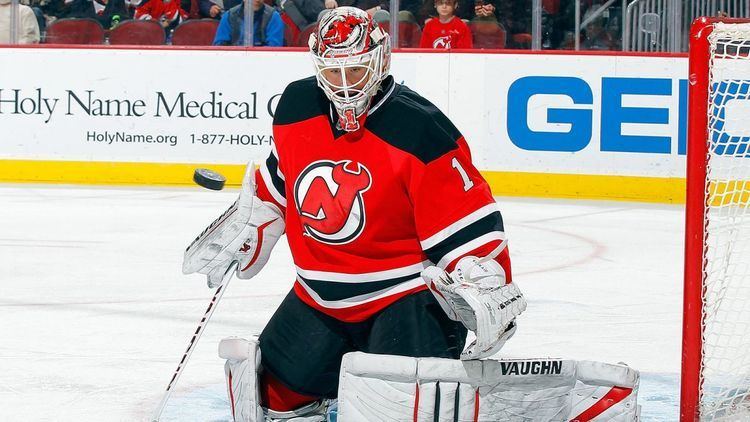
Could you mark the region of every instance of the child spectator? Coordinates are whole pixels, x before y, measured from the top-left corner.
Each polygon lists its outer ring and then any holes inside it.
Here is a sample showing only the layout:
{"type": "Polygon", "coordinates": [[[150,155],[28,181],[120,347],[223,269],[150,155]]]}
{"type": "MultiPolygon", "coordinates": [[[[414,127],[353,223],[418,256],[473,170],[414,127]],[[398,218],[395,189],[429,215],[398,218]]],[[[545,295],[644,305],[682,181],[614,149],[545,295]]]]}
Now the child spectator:
{"type": "MultiPolygon", "coordinates": [[[[254,46],[283,46],[284,30],[284,24],[279,13],[272,7],[264,4],[262,0],[252,0],[254,12],[253,21],[254,30],[253,39],[254,46]]],[[[212,45],[244,45],[244,2],[226,11],[222,16],[212,45]]]]}
{"type": "Polygon", "coordinates": [[[438,17],[428,20],[423,30],[420,45],[421,48],[449,49],[454,48],[472,48],[473,46],[471,33],[467,25],[462,20],[455,16],[455,11],[458,6],[457,0],[435,0],[434,4],[438,17]]]}
{"type": "MultiPolygon", "coordinates": [[[[18,20],[19,24],[17,28],[17,40],[19,44],[27,44],[38,43],[40,39],[40,32],[36,17],[32,9],[29,6],[18,4],[18,20]]],[[[6,44],[10,43],[10,28],[11,0],[0,0],[0,44],[6,44]]]]}
{"type": "Polygon", "coordinates": [[[166,29],[173,29],[183,20],[188,18],[188,14],[181,6],[180,0],[145,0],[137,7],[134,18],[142,20],[153,20],[157,21],[166,29]]]}

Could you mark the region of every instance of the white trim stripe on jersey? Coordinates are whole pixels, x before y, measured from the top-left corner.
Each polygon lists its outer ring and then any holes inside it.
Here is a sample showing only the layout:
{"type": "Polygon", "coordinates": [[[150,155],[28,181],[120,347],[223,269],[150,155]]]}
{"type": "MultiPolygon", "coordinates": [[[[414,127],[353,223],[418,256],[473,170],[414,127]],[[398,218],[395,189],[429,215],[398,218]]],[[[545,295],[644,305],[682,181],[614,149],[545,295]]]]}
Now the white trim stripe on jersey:
{"type": "MultiPolygon", "coordinates": [[[[276,159],[277,163],[280,163],[279,156],[276,150],[276,147],[274,143],[272,146],[271,154],[272,153],[276,159]]],[[[276,172],[278,176],[281,180],[285,181],[285,178],[283,174],[280,169],[280,164],[277,164],[277,172],[276,172]]]]}
{"type": "Polygon", "coordinates": [[[375,112],[391,95],[395,89],[396,85],[396,83],[392,83],[390,88],[388,92],[381,98],[379,102],[372,106],[368,111],[368,116],[375,112]]]}
{"type": "MultiPolygon", "coordinates": [[[[436,265],[441,268],[445,268],[448,264],[460,256],[461,256],[492,241],[499,240],[506,244],[506,237],[504,232],[498,231],[492,231],[494,232],[487,233],[454,249],[443,256],[441,260],[436,265]]],[[[499,254],[502,250],[498,251],[492,251],[499,254]]]]}
{"type": "Polygon", "coordinates": [[[438,244],[467,226],[495,212],[499,212],[499,208],[495,202],[484,206],[462,218],[424,240],[420,242],[420,243],[424,251],[438,244]]]}
{"type": "Polygon", "coordinates": [[[308,270],[296,266],[297,274],[304,278],[312,280],[318,280],[343,283],[356,283],[380,281],[413,275],[420,272],[428,266],[431,265],[429,261],[424,261],[420,263],[404,267],[376,272],[364,273],[346,273],[308,270]]]}
{"type": "Polygon", "coordinates": [[[268,169],[265,160],[260,166],[260,172],[266,186],[272,197],[280,204],[285,207],[287,206],[286,200],[276,188],[272,180],[271,175],[268,169]]]}
{"type": "Polygon", "coordinates": [[[297,280],[300,284],[313,299],[317,303],[323,307],[331,309],[343,309],[371,302],[383,298],[394,295],[425,285],[425,281],[420,277],[378,291],[335,301],[328,301],[323,299],[298,276],[297,280]]]}

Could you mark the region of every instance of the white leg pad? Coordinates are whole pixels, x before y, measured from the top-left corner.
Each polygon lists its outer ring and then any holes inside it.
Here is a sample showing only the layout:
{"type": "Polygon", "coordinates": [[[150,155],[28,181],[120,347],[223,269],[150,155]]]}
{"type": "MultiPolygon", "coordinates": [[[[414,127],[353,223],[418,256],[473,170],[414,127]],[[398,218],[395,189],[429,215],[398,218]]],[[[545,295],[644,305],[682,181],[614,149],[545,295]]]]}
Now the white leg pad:
{"type": "Polygon", "coordinates": [[[219,345],[219,357],[226,359],[225,368],[225,373],[227,381],[228,394],[234,421],[239,422],[261,422],[266,421],[260,399],[259,383],[257,374],[260,367],[261,355],[257,339],[248,340],[235,337],[222,339],[219,345]]]}
{"type": "Polygon", "coordinates": [[[640,409],[637,403],[637,395],[639,383],[639,373],[624,365],[615,365],[591,361],[579,361],[577,367],[577,384],[571,395],[572,407],[568,420],[587,420],[595,422],[606,421],[636,421],[639,417],[640,409]]]}
{"type": "Polygon", "coordinates": [[[465,361],[435,358],[414,358],[386,355],[376,355],[354,352],[344,356],[340,375],[338,416],[340,421],[446,421],[566,421],[586,411],[597,420],[637,420],[637,372],[625,366],[567,360],[543,359],[465,361]],[[599,387],[618,392],[611,394],[602,405],[599,387]]]}

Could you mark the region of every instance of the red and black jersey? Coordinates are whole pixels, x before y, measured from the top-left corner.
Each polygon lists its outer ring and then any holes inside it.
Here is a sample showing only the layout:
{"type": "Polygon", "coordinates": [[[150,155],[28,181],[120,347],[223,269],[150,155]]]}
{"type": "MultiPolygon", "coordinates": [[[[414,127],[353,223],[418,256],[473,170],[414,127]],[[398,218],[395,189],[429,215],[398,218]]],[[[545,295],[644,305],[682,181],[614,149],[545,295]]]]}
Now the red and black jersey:
{"type": "MultiPolygon", "coordinates": [[[[334,109],[313,77],[291,83],[280,98],[274,117],[274,148],[258,171],[258,195],[264,200],[274,202],[284,210],[287,236],[297,271],[296,294],[308,305],[343,321],[362,321],[402,297],[427,288],[420,276],[421,270],[433,263],[450,270],[458,258],[467,255],[485,256],[500,247],[505,239],[501,215],[486,182],[472,164],[468,146],[458,130],[438,108],[411,90],[388,77],[375,97],[362,129],[353,133],[344,132],[336,126],[338,118],[334,109]]],[[[510,281],[510,262],[506,248],[497,257],[510,281]]]]}

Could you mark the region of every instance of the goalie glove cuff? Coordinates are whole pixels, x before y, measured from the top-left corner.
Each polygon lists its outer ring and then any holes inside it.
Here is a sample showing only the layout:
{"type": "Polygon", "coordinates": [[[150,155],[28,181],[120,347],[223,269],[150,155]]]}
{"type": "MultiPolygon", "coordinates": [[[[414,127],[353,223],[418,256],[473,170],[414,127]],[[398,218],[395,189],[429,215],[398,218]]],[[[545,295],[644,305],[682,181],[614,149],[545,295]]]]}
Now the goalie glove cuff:
{"type": "Polygon", "coordinates": [[[196,272],[207,275],[209,288],[220,285],[223,276],[234,261],[239,261],[238,276],[242,278],[249,278],[258,273],[267,260],[274,245],[284,231],[284,223],[281,211],[275,205],[263,201],[255,195],[254,165],[251,161],[247,168],[239,197],[229,209],[207,227],[186,249],[183,264],[183,273],[188,274],[196,272]]]}
{"type": "Polygon", "coordinates": [[[235,255],[239,263],[237,274],[238,278],[245,279],[253,278],[264,266],[268,260],[272,250],[278,240],[284,232],[285,224],[280,210],[272,203],[261,201],[256,198],[257,202],[257,206],[254,204],[253,216],[250,222],[251,228],[247,237],[235,255]]]}
{"type": "Polygon", "coordinates": [[[449,274],[437,267],[429,267],[422,272],[422,276],[433,294],[451,319],[461,321],[467,328],[476,334],[476,341],[461,355],[461,359],[476,359],[489,356],[497,352],[515,331],[510,327],[517,316],[526,309],[526,301],[518,288],[514,283],[505,284],[505,272],[497,262],[491,259],[479,259],[469,255],[458,262],[454,271],[449,274]]]}

